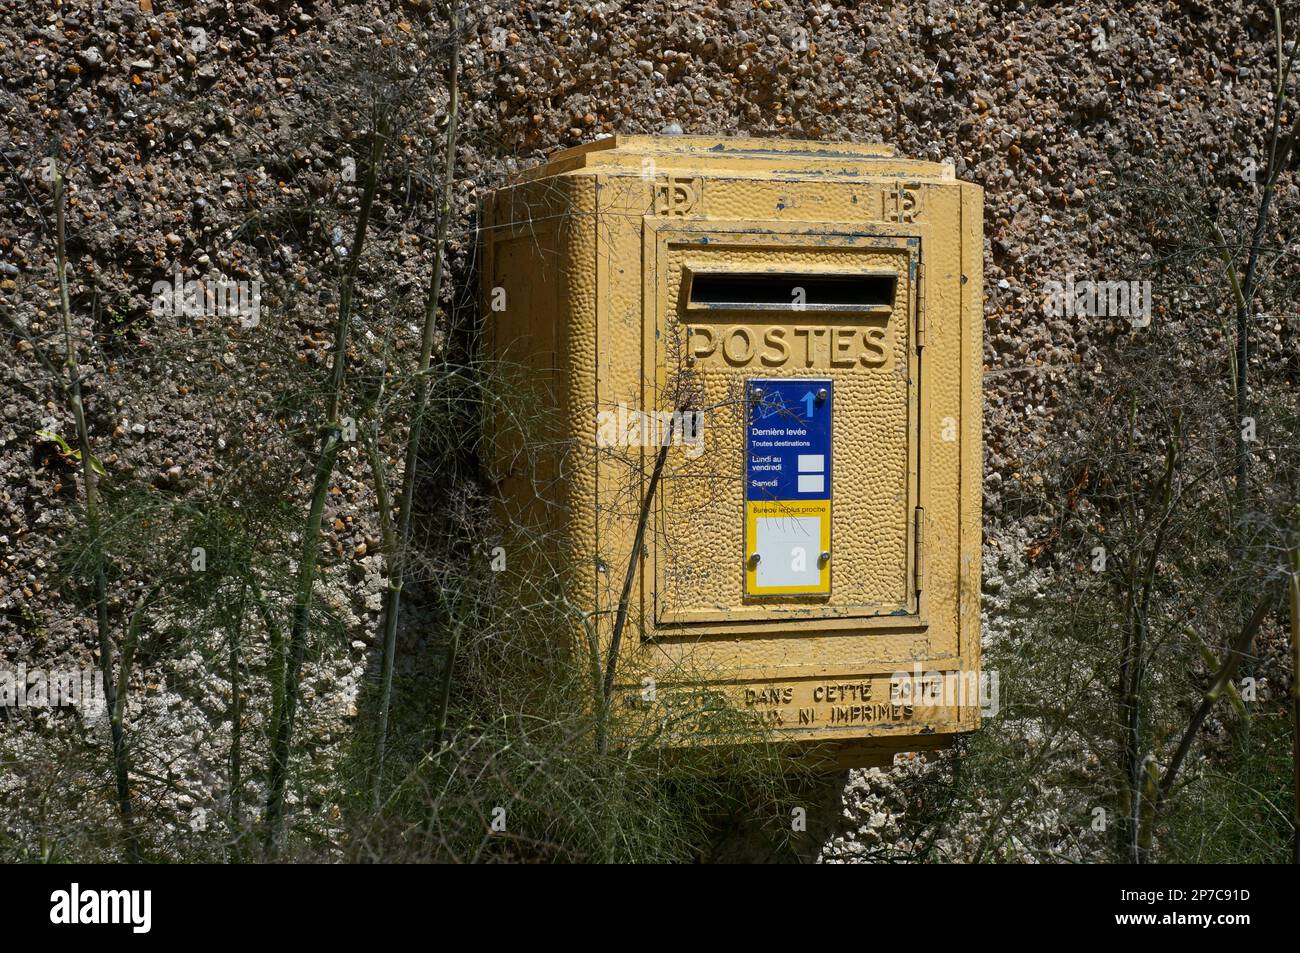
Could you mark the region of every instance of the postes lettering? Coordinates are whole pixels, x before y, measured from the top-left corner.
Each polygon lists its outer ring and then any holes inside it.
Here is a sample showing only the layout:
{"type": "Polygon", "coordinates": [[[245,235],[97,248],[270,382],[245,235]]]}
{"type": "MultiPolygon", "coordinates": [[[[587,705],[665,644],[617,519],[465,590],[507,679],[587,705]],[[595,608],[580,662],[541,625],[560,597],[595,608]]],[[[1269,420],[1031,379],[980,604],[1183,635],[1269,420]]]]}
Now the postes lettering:
{"type": "Polygon", "coordinates": [[[755,367],[772,368],[792,367],[815,368],[883,368],[889,363],[887,327],[842,327],[775,325],[760,327],[745,325],[692,325],[687,328],[687,359],[690,364],[713,364],[735,368],[755,367]]]}

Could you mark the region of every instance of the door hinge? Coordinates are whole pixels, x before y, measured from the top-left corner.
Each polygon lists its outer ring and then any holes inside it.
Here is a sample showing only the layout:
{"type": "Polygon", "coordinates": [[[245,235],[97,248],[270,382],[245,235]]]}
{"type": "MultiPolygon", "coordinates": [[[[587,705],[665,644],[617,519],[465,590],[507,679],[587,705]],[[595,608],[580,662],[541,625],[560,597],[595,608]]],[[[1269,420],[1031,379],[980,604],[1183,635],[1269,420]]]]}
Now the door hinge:
{"type": "Polygon", "coordinates": [[[924,512],[923,507],[917,506],[914,511],[914,589],[918,597],[923,588],[924,550],[924,512]]]}
{"type": "Polygon", "coordinates": [[[915,346],[919,352],[925,345],[926,318],[925,313],[925,281],[924,277],[925,269],[923,262],[918,261],[916,268],[916,293],[915,346]]]}

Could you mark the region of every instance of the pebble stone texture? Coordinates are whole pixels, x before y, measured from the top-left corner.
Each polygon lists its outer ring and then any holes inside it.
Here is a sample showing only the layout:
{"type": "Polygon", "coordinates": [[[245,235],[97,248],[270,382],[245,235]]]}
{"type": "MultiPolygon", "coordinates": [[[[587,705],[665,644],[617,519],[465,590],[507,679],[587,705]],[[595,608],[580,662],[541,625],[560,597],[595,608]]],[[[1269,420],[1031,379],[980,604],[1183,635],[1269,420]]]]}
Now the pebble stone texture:
{"type": "MultiPolygon", "coordinates": [[[[1266,6],[1234,0],[1171,2],[796,2],[745,0],[577,3],[521,0],[472,4],[463,54],[465,94],[448,296],[467,296],[476,196],[547,153],[616,131],[754,135],[893,143],[904,156],[954,161],[957,174],[981,184],[986,194],[985,639],[1005,637],[996,620],[1003,579],[1020,575],[1036,529],[1023,504],[1041,490],[1034,462],[1051,438],[1061,384],[1094,366],[1104,328],[1043,316],[1041,285],[1070,275],[1108,275],[1143,256],[1142,237],[1123,227],[1124,203],[1113,183],[1175,175],[1191,183],[1227,219],[1250,203],[1241,160],[1262,154],[1271,77],[1272,29],[1266,6]]],[[[446,28],[430,0],[385,3],[102,0],[42,4],[0,0],[0,307],[59,357],[52,244],[34,204],[49,208],[38,173],[56,129],[79,154],[69,221],[72,287],[81,316],[98,304],[97,341],[83,340],[93,440],[108,468],[180,501],[220,484],[239,461],[274,443],[303,465],[309,443],[282,423],[294,410],[267,405],[262,375],[268,353],[319,367],[328,354],[332,291],[320,291],[318,306],[275,311],[291,290],[335,288],[326,242],[295,238],[293,209],[337,192],[337,156],[355,130],[312,135],[302,124],[328,105],[330,82],[350,52],[371,49],[436,70],[420,45],[446,28]],[[154,321],[148,313],[151,285],[177,270],[265,281],[261,335],[234,332],[224,324],[154,321]],[[273,242],[252,226],[269,215],[284,225],[273,242]]],[[[29,344],[4,323],[0,338],[0,664],[92,664],[94,635],[88,613],[57,584],[55,552],[77,515],[78,478],[34,437],[47,416],[71,432],[29,344]]],[[[361,681],[372,659],[383,578],[366,463],[354,447],[342,454],[328,505],[320,595],[336,625],[305,673],[303,780],[291,799],[327,837],[338,810],[322,800],[331,767],[347,748],[361,681]]],[[[139,677],[141,766],[167,781],[152,788],[178,828],[201,830],[222,799],[229,730],[225,682],[201,677],[222,647],[199,643],[145,657],[139,677]]],[[[55,810],[56,791],[107,825],[104,793],[61,758],[69,730],[101,745],[101,729],[32,710],[0,721],[0,836],[25,838],[55,810]]],[[[422,296],[430,264],[429,215],[407,221],[386,192],[359,284],[362,310],[378,307],[378,278],[415,300],[422,296]]],[[[826,844],[823,860],[851,860],[900,835],[901,779],[926,768],[915,760],[889,771],[854,772],[844,796],[844,832],[826,844]]],[[[439,137],[444,104],[435,94],[398,151],[421,166],[439,137]]],[[[1295,307],[1262,328],[1256,359],[1262,366],[1296,353],[1295,307]]],[[[111,615],[118,626],[146,580],[123,566],[111,615]]],[[[259,475],[291,504],[306,498],[301,468],[259,475]]],[[[1296,179],[1284,177],[1277,206],[1295,208],[1296,179]]],[[[956,834],[937,855],[961,860],[964,840],[956,834]]],[[[354,345],[361,364],[370,340],[363,328],[354,345]]],[[[414,599],[406,618],[418,629],[422,606],[414,599]]],[[[382,445],[396,465],[397,440],[382,445]]]]}

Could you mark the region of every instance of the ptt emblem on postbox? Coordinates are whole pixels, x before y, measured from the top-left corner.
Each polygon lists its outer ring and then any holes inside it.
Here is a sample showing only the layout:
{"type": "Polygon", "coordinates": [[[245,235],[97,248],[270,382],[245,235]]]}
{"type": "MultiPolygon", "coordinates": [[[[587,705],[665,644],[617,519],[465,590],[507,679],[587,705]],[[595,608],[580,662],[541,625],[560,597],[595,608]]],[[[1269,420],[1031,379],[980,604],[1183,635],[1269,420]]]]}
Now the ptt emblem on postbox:
{"type": "Polygon", "coordinates": [[[830,594],[832,433],[832,381],[828,379],[782,378],[747,380],[745,503],[746,508],[745,559],[746,595],[753,596],[824,595],[830,594]]]}

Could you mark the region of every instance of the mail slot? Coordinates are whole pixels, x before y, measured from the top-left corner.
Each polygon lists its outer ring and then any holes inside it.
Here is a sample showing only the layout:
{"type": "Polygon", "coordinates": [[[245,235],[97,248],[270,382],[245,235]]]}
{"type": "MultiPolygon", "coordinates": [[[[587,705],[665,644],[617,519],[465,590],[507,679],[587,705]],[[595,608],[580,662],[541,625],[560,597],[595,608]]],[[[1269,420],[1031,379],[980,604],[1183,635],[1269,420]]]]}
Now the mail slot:
{"type": "Polygon", "coordinates": [[[575,608],[574,634],[608,651],[620,618],[616,674],[620,703],[704,698],[793,742],[814,744],[846,763],[884,763],[897,751],[938,748],[979,725],[981,709],[995,702],[980,669],[982,191],[941,164],[898,158],[889,146],[746,139],[616,136],[560,153],[485,199],[481,210],[485,348],[491,357],[520,368],[555,419],[546,454],[506,454],[498,460],[506,524],[525,567],[564,562],[563,600],[575,608]]]}

